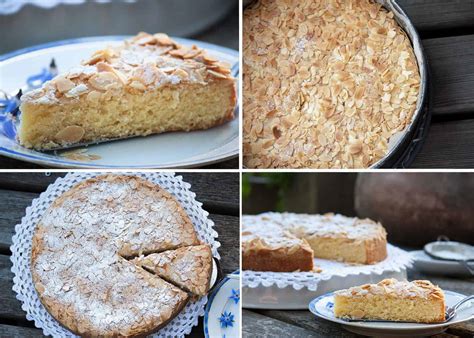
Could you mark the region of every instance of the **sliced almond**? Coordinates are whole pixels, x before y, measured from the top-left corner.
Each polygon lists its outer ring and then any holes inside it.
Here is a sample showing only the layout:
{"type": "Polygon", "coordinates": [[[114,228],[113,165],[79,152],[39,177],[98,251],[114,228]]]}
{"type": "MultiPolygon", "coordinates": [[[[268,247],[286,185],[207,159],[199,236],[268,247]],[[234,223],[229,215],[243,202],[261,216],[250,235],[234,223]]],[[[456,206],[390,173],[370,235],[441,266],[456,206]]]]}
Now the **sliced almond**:
{"type": "Polygon", "coordinates": [[[57,90],[62,93],[66,92],[70,90],[75,87],[75,83],[72,81],[68,79],[61,76],[62,77],[58,77],[54,80],[57,90]]]}
{"type": "Polygon", "coordinates": [[[159,45],[166,46],[175,45],[174,41],[170,39],[168,35],[163,33],[158,33],[153,35],[159,45]]]}
{"type": "Polygon", "coordinates": [[[99,100],[102,94],[99,92],[94,90],[90,92],[89,92],[86,98],[88,102],[89,101],[94,102],[100,101],[99,100]]]}
{"type": "Polygon", "coordinates": [[[81,83],[65,93],[65,96],[68,97],[72,98],[73,97],[77,97],[89,91],[89,89],[86,84],[81,83]]]}
{"type": "Polygon", "coordinates": [[[172,74],[179,77],[179,78],[183,80],[184,79],[190,78],[189,77],[189,76],[187,72],[184,70],[179,68],[175,70],[172,74]]]}
{"type": "Polygon", "coordinates": [[[181,49],[177,49],[169,51],[168,54],[175,57],[182,58],[188,53],[187,49],[183,48],[179,48],[181,49]]]}
{"type": "Polygon", "coordinates": [[[350,153],[354,155],[360,153],[362,150],[362,142],[360,141],[355,141],[349,145],[349,149],[350,153]]]}
{"type": "Polygon", "coordinates": [[[114,68],[108,63],[101,61],[96,64],[96,65],[98,72],[113,72],[114,70],[114,68]]]}
{"type": "Polygon", "coordinates": [[[105,61],[110,62],[111,59],[116,56],[116,54],[112,49],[108,48],[106,49],[97,51],[97,52],[93,54],[91,58],[83,62],[83,65],[93,65],[101,61],[105,61]]]}
{"type": "Polygon", "coordinates": [[[128,85],[131,87],[135,89],[141,90],[142,91],[146,90],[146,87],[142,82],[138,81],[133,81],[128,85]]]}
{"type": "Polygon", "coordinates": [[[114,85],[119,84],[119,80],[117,76],[114,73],[110,72],[101,72],[89,78],[89,84],[96,89],[101,90],[106,90],[110,85],[114,85]]]}
{"type": "Polygon", "coordinates": [[[156,40],[154,36],[150,35],[149,36],[145,36],[135,41],[136,44],[143,45],[152,44],[156,44],[157,41],[156,40]]]}
{"type": "Polygon", "coordinates": [[[207,72],[217,78],[223,78],[223,79],[227,78],[227,76],[223,74],[213,71],[208,69],[207,72]]]}
{"type": "Polygon", "coordinates": [[[57,141],[62,144],[68,144],[75,143],[79,142],[82,138],[84,136],[85,132],[84,128],[81,127],[76,125],[71,125],[73,126],[68,126],[63,129],[56,134],[55,137],[56,141],[57,141]]]}

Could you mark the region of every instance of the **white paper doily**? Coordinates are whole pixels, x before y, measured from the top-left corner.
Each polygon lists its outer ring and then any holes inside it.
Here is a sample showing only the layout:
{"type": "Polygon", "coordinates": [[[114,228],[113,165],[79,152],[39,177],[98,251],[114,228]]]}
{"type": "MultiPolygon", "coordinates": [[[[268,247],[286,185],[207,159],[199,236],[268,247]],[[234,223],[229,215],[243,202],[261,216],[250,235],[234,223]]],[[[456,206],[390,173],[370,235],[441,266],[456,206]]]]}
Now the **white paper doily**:
{"type": "Polygon", "coordinates": [[[328,280],[334,276],[344,277],[351,275],[366,274],[364,275],[375,274],[380,275],[387,271],[394,271],[398,272],[412,265],[412,259],[409,253],[389,244],[388,243],[387,247],[388,257],[383,261],[373,265],[356,265],[321,259],[314,258],[315,266],[321,268],[322,272],[318,273],[310,272],[262,272],[246,270],[242,272],[242,286],[245,287],[255,288],[261,285],[267,287],[275,285],[281,288],[292,286],[295,290],[299,290],[305,287],[312,291],[317,291],[319,281],[328,280]]]}
{"type": "MultiPolygon", "coordinates": [[[[14,274],[13,289],[16,293],[16,297],[22,304],[22,309],[27,313],[26,319],[34,321],[36,327],[43,329],[43,335],[57,337],[78,337],[62,327],[47,311],[41,303],[33,283],[30,268],[30,263],[32,239],[35,228],[44,212],[55,199],[81,181],[105,173],[79,172],[69,174],[63,178],[59,178],[52,184],[38,198],[34,199],[31,206],[26,209],[26,214],[22,219],[21,223],[16,225],[11,248],[12,253],[11,260],[13,265],[11,270],[14,274]]],[[[220,259],[217,249],[221,246],[217,240],[218,234],[213,228],[214,223],[208,217],[209,213],[202,209],[202,203],[195,200],[195,193],[190,191],[191,185],[183,181],[181,176],[176,176],[172,173],[124,173],[123,174],[141,177],[159,185],[166,190],[174,195],[186,211],[192,221],[200,240],[209,244],[212,248],[213,256],[220,259]]],[[[182,312],[156,334],[150,337],[181,337],[191,332],[193,326],[197,326],[199,316],[203,316],[207,297],[203,297],[194,302],[189,302],[182,312]]]]}

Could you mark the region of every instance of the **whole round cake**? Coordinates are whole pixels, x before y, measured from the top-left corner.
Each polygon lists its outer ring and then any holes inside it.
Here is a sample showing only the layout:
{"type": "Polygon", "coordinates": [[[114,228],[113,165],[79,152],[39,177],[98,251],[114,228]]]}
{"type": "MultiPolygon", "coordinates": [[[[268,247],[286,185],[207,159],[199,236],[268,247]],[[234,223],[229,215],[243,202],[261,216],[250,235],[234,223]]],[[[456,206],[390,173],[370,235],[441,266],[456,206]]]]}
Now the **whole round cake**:
{"type": "Polygon", "coordinates": [[[418,66],[410,40],[395,20],[393,15],[374,0],[311,0],[305,1],[259,0],[244,11],[243,26],[243,51],[244,73],[243,96],[243,163],[249,168],[367,168],[388,154],[390,140],[405,129],[412,120],[418,100],[420,81],[418,66]]]}
{"type": "Polygon", "coordinates": [[[185,211],[173,196],[157,185],[138,177],[109,174],[89,179],[78,184],[55,200],[45,212],[35,231],[32,244],[31,267],[34,284],[42,303],[51,315],[69,330],[81,336],[119,337],[143,336],[157,331],[175,317],[192,297],[184,290],[199,290],[199,297],[207,293],[212,267],[212,257],[209,246],[201,244],[191,221],[185,211]],[[173,258],[156,262],[156,270],[173,270],[173,275],[166,279],[142,268],[136,257],[160,254],[173,258]],[[192,250],[186,249],[185,261],[192,267],[175,272],[172,265],[183,266],[182,254],[172,254],[194,246],[192,250]],[[161,261],[167,266],[159,267],[161,261]],[[184,280],[186,288],[180,287],[184,280]]]}

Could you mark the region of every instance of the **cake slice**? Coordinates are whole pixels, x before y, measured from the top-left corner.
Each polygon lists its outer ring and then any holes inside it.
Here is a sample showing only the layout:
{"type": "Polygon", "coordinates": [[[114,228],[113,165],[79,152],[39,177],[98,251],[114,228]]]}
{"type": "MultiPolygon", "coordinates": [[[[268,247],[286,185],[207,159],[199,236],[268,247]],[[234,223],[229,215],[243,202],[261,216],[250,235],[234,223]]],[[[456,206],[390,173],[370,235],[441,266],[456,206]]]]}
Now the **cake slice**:
{"type": "Polygon", "coordinates": [[[187,131],[210,128],[232,119],[236,101],[236,91],[235,80],[231,75],[229,65],[212,58],[202,48],[181,46],[164,34],[154,34],[141,33],[118,45],[97,51],[80,65],[44,84],[42,88],[26,93],[21,99],[21,120],[18,135],[20,144],[28,148],[45,150],[82,143],[95,142],[110,139],[153,134],[174,131],[187,131]]]}
{"type": "Polygon", "coordinates": [[[386,279],[376,284],[368,284],[334,292],[334,315],[339,318],[402,321],[424,323],[436,323],[445,321],[445,308],[444,293],[440,288],[425,280],[416,280],[411,282],[405,281],[399,281],[395,279],[386,279]]]}
{"type": "Polygon", "coordinates": [[[187,291],[199,296],[203,296],[208,293],[212,271],[212,253],[209,245],[199,245],[197,246],[183,247],[175,250],[171,250],[160,253],[151,254],[146,256],[141,256],[135,259],[134,263],[144,268],[149,271],[153,272],[160,277],[182,288],[187,291]]]}
{"type": "Polygon", "coordinates": [[[313,260],[313,251],[305,239],[300,239],[273,222],[263,214],[255,216],[245,215],[242,218],[242,267],[244,270],[265,271],[285,272],[302,271],[310,271],[314,269],[313,260]]]}

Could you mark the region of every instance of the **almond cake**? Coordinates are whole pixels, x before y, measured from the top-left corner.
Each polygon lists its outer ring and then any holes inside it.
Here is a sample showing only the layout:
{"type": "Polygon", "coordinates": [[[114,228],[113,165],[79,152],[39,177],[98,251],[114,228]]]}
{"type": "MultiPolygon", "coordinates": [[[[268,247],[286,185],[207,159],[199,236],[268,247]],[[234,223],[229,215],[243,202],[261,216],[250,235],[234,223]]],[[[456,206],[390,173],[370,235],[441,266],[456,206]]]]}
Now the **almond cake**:
{"type": "Polygon", "coordinates": [[[276,0],[261,0],[245,9],[243,17],[243,163],[249,168],[368,168],[388,154],[390,140],[406,129],[412,120],[419,96],[420,76],[416,58],[410,40],[389,11],[373,0],[312,0],[298,1],[276,0]]]}
{"type": "Polygon", "coordinates": [[[437,286],[426,280],[416,280],[411,282],[405,281],[399,281],[395,279],[386,279],[376,284],[367,284],[350,288],[345,290],[336,291],[334,294],[334,315],[341,318],[378,320],[403,321],[425,323],[436,323],[445,321],[445,303],[443,291],[437,286]]]}
{"type": "MultiPolygon", "coordinates": [[[[182,207],[173,196],[157,185],[138,177],[109,174],[89,179],[78,184],[57,198],[45,212],[35,230],[32,243],[31,266],[33,281],[41,302],[52,316],[73,333],[83,336],[106,337],[128,337],[143,336],[157,331],[179,314],[190,298],[189,292],[198,291],[200,297],[208,290],[211,271],[208,267],[212,258],[209,246],[201,244],[191,221],[182,207]],[[192,267],[181,271],[181,279],[186,281],[198,274],[200,278],[190,281],[191,287],[183,288],[171,278],[165,279],[142,268],[133,258],[157,253],[168,256],[178,255],[189,248],[196,248],[185,259],[192,267]]],[[[183,263],[170,261],[169,269],[177,269],[173,265],[183,263]]]]}
{"type": "Polygon", "coordinates": [[[103,140],[175,131],[187,131],[210,128],[233,119],[236,102],[236,86],[228,64],[218,61],[196,46],[188,47],[179,44],[171,39],[165,34],[140,34],[114,47],[110,47],[97,51],[80,65],[44,84],[42,88],[29,92],[22,96],[20,129],[18,134],[20,144],[28,148],[43,150],[72,145],[77,143],[98,142],[103,140]]]}
{"type": "Polygon", "coordinates": [[[351,218],[336,214],[315,215],[270,212],[252,216],[248,215],[242,217],[242,245],[243,269],[262,271],[309,271],[313,269],[313,257],[350,263],[365,264],[374,264],[384,260],[387,256],[387,247],[386,232],[382,225],[369,219],[351,218]],[[288,256],[285,252],[290,252],[298,258],[288,256]]]}

